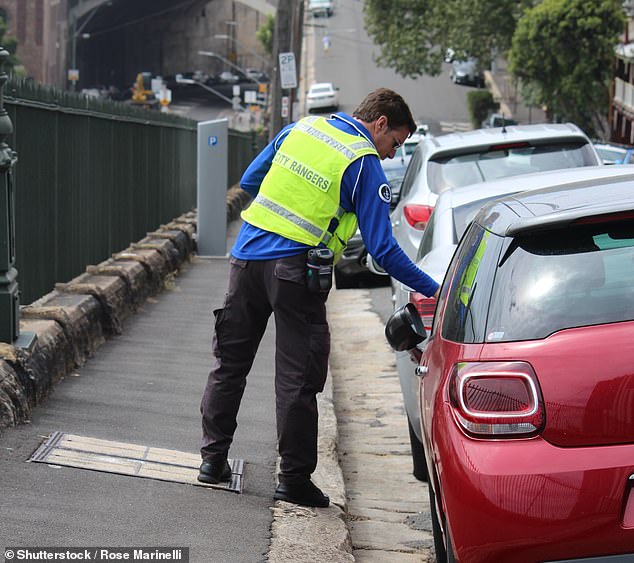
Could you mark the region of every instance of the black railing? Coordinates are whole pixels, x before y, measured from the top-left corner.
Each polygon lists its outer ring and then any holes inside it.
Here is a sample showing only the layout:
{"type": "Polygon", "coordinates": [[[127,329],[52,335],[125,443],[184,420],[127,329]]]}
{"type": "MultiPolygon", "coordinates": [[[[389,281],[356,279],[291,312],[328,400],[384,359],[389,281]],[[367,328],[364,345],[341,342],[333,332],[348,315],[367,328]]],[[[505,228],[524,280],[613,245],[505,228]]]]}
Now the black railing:
{"type": "MultiPolygon", "coordinates": [[[[96,264],[196,205],[196,184],[197,126],[195,121],[167,113],[137,108],[121,103],[93,99],[24,82],[8,82],[5,91],[5,105],[13,124],[14,131],[7,142],[19,154],[14,173],[16,200],[16,266],[19,272],[20,304],[30,303],[52,289],[55,283],[67,281],[85,270],[88,265],[96,264]]],[[[264,142],[254,134],[229,131],[229,187],[235,183],[264,142]]]]}

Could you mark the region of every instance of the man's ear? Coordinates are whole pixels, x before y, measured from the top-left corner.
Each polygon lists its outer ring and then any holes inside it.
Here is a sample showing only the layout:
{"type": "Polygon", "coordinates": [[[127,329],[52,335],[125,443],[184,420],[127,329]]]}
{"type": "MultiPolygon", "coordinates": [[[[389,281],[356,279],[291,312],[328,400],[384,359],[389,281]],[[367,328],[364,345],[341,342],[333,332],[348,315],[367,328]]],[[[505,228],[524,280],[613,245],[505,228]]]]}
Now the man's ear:
{"type": "Polygon", "coordinates": [[[384,115],[382,115],[377,119],[375,124],[378,130],[380,130],[387,126],[388,126],[388,118],[384,115]]]}

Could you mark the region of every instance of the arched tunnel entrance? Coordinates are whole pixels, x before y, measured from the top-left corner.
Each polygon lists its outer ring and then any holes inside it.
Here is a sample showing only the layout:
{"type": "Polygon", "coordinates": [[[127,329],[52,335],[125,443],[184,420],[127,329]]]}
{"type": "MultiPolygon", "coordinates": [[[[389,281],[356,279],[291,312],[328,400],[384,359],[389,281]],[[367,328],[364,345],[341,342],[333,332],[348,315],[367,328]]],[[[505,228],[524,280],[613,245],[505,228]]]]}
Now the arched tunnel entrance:
{"type": "MultiPolygon", "coordinates": [[[[70,57],[75,49],[75,64],[80,73],[76,89],[114,86],[120,90],[129,89],[139,72],[147,72],[165,77],[200,70],[209,74],[224,70],[222,60],[201,56],[198,51],[222,50],[228,47],[221,38],[231,32],[233,38],[240,37],[240,41],[250,41],[252,50],[259,50],[255,33],[265,20],[264,14],[235,0],[101,0],[77,0],[69,13],[70,36],[74,44],[69,47],[70,57]]],[[[246,60],[243,66],[250,66],[246,60]]]]}

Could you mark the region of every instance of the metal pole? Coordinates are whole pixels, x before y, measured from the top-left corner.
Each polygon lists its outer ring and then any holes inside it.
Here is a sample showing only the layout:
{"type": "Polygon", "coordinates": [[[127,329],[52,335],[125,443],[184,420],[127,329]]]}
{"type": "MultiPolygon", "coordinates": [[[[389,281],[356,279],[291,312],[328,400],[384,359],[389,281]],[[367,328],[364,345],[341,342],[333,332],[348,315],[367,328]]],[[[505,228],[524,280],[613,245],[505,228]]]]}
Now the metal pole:
{"type": "MultiPolygon", "coordinates": [[[[92,10],[79,28],[77,28],[78,18],[74,15],[73,17],[71,43],[71,62],[72,70],[76,70],[76,62],[77,40],[80,35],[88,37],[91,35],[89,34],[82,34],[83,30],[102,6],[104,4],[100,4],[92,10]]],[[[76,81],[73,80],[71,84],[71,91],[76,91],[76,81]]]]}
{"type": "Polygon", "coordinates": [[[271,94],[270,111],[269,134],[269,140],[272,140],[282,127],[286,124],[281,115],[281,99],[285,92],[282,91],[280,80],[279,58],[279,54],[290,51],[291,39],[291,18],[292,14],[293,0],[278,0],[278,5],[275,24],[273,42],[273,65],[271,80],[271,94]]]}
{"type": "Polygon", "coordinates": [[[8,136],[13,133],[13,126],[10,118],[4,107],[3,90],[8,78],[3,66],[10,55],[6,49],[0,47],[0,341],[12,344],[19,336],[19,295],[17,279],[17,271],[14,266],[15,262],[15,224],[14,193],[11,172],[13,166],[17,159],[17,155],[5,142],[8,136]]]}
{"type": "MultiPolygon", "coordinates": [[[[76,58],[77,38],[77,34],[76,30],[77,22],[78,21],[74,20],[72,29],[71,60],[71,68],[74,72],[76,69],[76,58]]],[[[75,92],[76,88],[76,80],[71,80],[71,91],[75,92]]]]}

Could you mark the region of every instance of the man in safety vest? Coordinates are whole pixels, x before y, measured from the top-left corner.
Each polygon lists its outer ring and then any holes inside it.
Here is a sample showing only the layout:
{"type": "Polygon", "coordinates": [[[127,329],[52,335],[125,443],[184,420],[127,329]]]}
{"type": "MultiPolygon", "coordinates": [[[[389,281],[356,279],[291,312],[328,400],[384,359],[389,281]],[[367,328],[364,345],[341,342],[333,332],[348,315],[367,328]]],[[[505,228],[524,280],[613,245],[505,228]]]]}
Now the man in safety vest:
{"type": "Polygon", "coordinates": [[[271,313],[276,317],[276,357],[275,376],[277,433],[280,458],[279,484],[273,498],[308,506],[328,507],[329,499],[310,479],[317,465],[318,416],[316,395],[323,390],[327,374],[330,340],[325,306],[333,264],[358,226],[369,253],[392,276],[426,296],[435,296],[439,285],[408,258],[392,236],[389,212],[391,191],[379,160],[390,157],[417,128],[404,98],[392,90],[382,88],[369,93],[351,116],[341,112],[328,118],[309,116],[285,127],[248,167],[239,184],[255,198],[242,214],[243,224],[231,252],[229,286],[223,307],[215,311],[214,362],[201,403],[203,434],[199,480],[215,484],[232,478],[227,456],[236,426],[236,419],[247,376],[271,313]]]}

